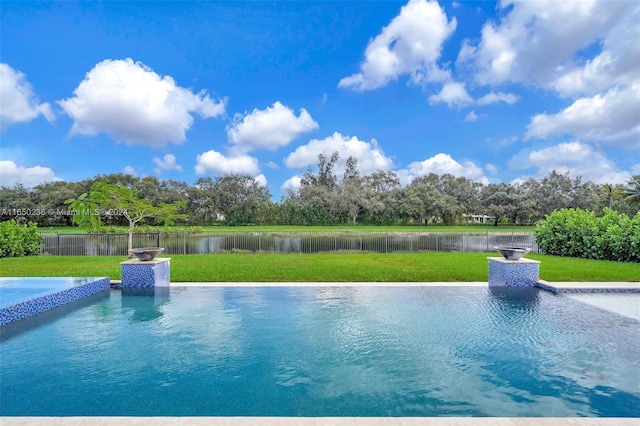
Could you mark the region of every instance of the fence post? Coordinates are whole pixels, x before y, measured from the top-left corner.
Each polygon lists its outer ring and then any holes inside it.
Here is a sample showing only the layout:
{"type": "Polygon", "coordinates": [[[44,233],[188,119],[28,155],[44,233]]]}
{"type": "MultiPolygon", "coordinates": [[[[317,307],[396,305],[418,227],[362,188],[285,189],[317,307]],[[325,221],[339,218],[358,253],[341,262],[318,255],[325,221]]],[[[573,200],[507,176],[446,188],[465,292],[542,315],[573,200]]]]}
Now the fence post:
{"type": "Polygon", "coordinates": [[[487,229],[486,234],[486,252],[487,252],[491,251],[489,249],[489,232],[487,229]]]}
{"type": "Polygon", "coordinates": [[[60,232],[58,230],[57,235],[57,255],[60,256],[61,254],[61,250],[60,246],[61,242],[60,232]]]}
{"type": "Polygon", "coordinates": [[[159,231],[157,234],[157,247],[161,247],[161,236],[159,231]]]}

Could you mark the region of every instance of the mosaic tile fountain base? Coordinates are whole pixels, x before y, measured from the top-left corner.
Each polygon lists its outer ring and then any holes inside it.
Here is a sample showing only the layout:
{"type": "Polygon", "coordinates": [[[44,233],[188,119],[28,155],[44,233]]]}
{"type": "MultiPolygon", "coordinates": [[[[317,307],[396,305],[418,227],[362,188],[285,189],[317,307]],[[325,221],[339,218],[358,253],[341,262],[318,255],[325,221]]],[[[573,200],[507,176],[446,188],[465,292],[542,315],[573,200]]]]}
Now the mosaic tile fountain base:
{"type": "MultiPolygon", "coordinates": [[[[44,291],[39,291],[35,287],[33,298],[24,297],[26,298],[5,305],[0,308],[0,325],[6,325],[44,312],[76,301],[103,291],[110,290],[110,280],[107,276],[98,278],[43,278],[40,280],[48,284],[44,291]]],[[[34,279],[25,279],[25,284],[19,286],[29,291],[34,279]]]]}
{"type": "Polygon", "coordinates": [[[146,261],[132,260],[121,262],[122,288],[150,288],[168,286],[170,285],[170,258],[157,258],[150,261],[146,261]]]}
{"type": "Polygon", "coordinates": [[[539,270],[540,262],[538,261],[527,259],[511,260],[507,260],[502,257],[489,257],[489,286],[533,287],[539,282],[539,270]]]}

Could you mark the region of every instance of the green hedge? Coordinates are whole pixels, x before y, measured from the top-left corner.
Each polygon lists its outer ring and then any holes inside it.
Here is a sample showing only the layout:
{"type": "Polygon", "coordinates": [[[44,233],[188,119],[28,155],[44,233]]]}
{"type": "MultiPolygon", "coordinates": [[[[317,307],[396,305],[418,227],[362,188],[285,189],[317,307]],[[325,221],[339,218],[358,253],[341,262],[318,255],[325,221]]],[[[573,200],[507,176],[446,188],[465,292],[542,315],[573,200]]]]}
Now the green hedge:
{"type": "Polygon", "coordinates": [[[30,222],[26,225],[18,225],[15,220],[11,220],[0,223],[0,258],[9,257],[19,257],[39,254],[43,238],[39,235],[36,223],[30,222]]]}
{"type": "Polygon", "coordinates": [[[612,210],[606,209],[604,215],[600,217],[596,216],[593,212],[580,209],[563,209],[553,213],[537,224],[534,231],[534,235],[541,251],[545,254],[593,259],[632,262],[640,262],[640,212],[632,219],[625,215],[612,210]]]}

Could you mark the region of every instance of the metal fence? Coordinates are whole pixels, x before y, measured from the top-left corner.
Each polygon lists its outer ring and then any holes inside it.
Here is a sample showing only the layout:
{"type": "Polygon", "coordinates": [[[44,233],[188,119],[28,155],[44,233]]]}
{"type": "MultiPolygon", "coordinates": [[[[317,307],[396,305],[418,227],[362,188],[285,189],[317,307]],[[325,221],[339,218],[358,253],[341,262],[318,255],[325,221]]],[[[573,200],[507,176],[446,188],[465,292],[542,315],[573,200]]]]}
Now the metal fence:
{"type": "MultiPolygon", "coordinates": [[[[403,252],[492,252],[495,246],[504,245],[514,245],[528,248],[538,254],[539,249],[532,234],[528,232],[513,231],[455,232],[434,231],[430,232],[360,232],[348,231],[308,232],[285,231],[281,232],[217,232],[195,233],[137,233],[133,235],[133,247],[164,247],[164,254],[200,254],[229,252],[238,253],[320,253],[345,251],[386,253],[403,252]]],[[[128,236],[124,234],[72,234],[41,232],[43,239],[41,254],[86,256],[107,255],[127,255],[127,246],[128,236]]]]}

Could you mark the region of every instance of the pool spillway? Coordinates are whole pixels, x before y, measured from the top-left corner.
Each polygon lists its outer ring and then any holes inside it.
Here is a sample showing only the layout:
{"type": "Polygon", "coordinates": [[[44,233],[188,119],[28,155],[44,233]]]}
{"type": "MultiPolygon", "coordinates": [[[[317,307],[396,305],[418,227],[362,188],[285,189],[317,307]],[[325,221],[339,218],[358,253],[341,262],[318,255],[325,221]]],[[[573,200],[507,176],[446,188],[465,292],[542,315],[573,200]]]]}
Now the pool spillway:
{"type": "Polygon", "coordinates": [[[0,327],[82,299],[100,292],[110,290],[110,279],[106,277],[60,277],[56,278],[0,278],[0,327]]]}

